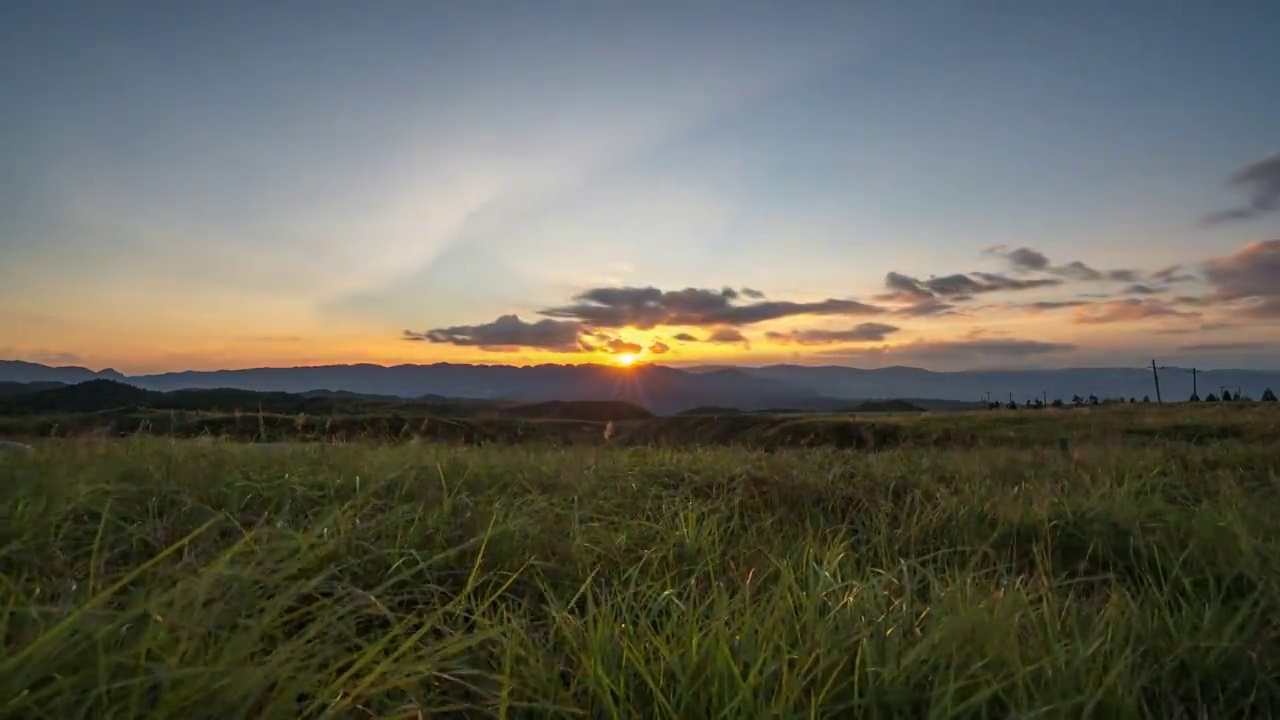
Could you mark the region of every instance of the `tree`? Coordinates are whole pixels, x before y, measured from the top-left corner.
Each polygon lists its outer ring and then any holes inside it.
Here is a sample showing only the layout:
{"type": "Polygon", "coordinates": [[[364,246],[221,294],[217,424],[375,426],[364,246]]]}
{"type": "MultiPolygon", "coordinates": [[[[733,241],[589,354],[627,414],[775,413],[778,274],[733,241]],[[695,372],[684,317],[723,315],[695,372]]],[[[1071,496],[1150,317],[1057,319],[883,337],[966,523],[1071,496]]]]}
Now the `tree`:
{"type": "Polygon", "coordinates": [[[1149,396],[1144,395],[1143,399],[1142,400],[1143,403],[1150,403],[1150,401],[1149,396]]]}
{"type": "Polygon", "coordinates": [[[1234,400],[1234,397],[1230,394],[1229,390],[1224,389],[1222,393],[1221,400],[1224,402],[1229,402],[1234,400]]]}
{"type": "Polygon", "coordinates": [[[1064,404],[1062,400],[1055,398],[1051,403],[1052,408],[1062,408],[1064,404]]]}
{"type": "Polygon", "coordinates": [[[1277,398],[1276,394],[1268,387],[1264,392],[1261,397],[1261,401],[1266,402],[1276,402],[1277,398]]]}
{"type": "Polygon", "coordinates": [[[1072,401],[1072,405],[1079,406],[1084,404],[1084,399],[1077,394],[1073,396],[1072,401]]]}
{"type": "Polygon", "coordinates": [[[1136,404],[1137,400],[1133,397],[1130,397],[1128,401],[1129,404],[1136,404]]]}
{"type": "Polygon", "coordinates": [[[1189,402],[1193,402],[1196,403],[1201,402],[1201,398],[1197,394],[1193,393],[1189,398],[1189,402]]]}
{"type": "Polygon", "coordinates": [[[1215,394],[1211,393],[1205,397],[1205,402],[1218,402],[1218,398],[1215,394]]]}
{"type": "Polygon", "coordinates": [[[1088,403],[1095,406],[1100,404],[1099,398],[1095,395],[1091,394],[1088,399],[1088,403]]]}

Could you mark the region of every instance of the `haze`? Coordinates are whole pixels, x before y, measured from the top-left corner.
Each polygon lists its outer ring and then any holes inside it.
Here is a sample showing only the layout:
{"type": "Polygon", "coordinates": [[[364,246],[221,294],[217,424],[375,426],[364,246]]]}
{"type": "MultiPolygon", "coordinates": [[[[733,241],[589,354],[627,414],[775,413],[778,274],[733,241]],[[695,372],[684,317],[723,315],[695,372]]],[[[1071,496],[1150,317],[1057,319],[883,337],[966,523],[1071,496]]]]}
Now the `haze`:
{"type": "Polygon", "coordinates": [[[1272,3],[862,3],[318,2],[8,2],[0,12],[0,78],[6,90],[0,121],[0,358],[141,372],[337,363],[584,363],[635,359],[672,365],[781,362],[948,369],[1173,364],[1280,369],[1280,42],[1280,5],[1272,3]]]}

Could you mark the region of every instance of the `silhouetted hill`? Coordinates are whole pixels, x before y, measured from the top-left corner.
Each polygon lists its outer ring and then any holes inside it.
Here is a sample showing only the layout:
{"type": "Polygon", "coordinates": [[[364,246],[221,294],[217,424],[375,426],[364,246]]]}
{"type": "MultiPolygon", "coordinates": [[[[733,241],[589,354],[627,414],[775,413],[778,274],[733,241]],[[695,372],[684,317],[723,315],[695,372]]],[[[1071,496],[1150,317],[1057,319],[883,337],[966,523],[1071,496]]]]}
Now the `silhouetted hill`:
{"type": "Polygon", "coordinates": [[[47,381],[45,382],[0,382],[0,398],[6,398],[61,387],[66,383],[47,381]]]}

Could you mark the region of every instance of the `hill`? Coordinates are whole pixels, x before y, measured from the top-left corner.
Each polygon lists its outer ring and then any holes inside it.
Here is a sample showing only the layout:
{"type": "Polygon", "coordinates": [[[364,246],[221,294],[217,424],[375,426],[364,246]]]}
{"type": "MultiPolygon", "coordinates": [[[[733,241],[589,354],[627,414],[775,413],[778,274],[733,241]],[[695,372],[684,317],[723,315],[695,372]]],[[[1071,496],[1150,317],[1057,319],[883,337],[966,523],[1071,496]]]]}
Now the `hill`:
{"type": "Polygon", "coordinates": [[[268,413],[276,415],[356,415],[406,413],[456,418],[486,416],[532,419],[567,419],[591,421],[646,419],[654,416],[639,406],[617,401],[551,401],[533,404],[521,404],[430,396],[426,398],[406,399],[389,396],[367,396],[350,393],[305,393],[261,392],[231,388],[158,392],[111,380],[92,380],[72,385],[53,384],[42,389],[37,388],[0,397],[0,415],[19,416],[52,414],[99,413],[106,411],[161,410],[216,413],[268,413]]]}

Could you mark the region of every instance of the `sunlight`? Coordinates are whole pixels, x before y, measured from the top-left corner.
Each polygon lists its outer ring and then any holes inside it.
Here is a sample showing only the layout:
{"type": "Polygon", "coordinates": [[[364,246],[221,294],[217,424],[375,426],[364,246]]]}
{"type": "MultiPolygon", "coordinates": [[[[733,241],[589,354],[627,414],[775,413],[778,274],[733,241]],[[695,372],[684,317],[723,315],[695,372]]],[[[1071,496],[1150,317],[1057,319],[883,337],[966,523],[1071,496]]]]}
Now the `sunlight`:
{"type": "Polygon", "coordinates": [[[619,365],[625,367],[631,367],[635,362],[637,357],[633,354],[624,354],[617,356],[616,360],[619,365]]]}

